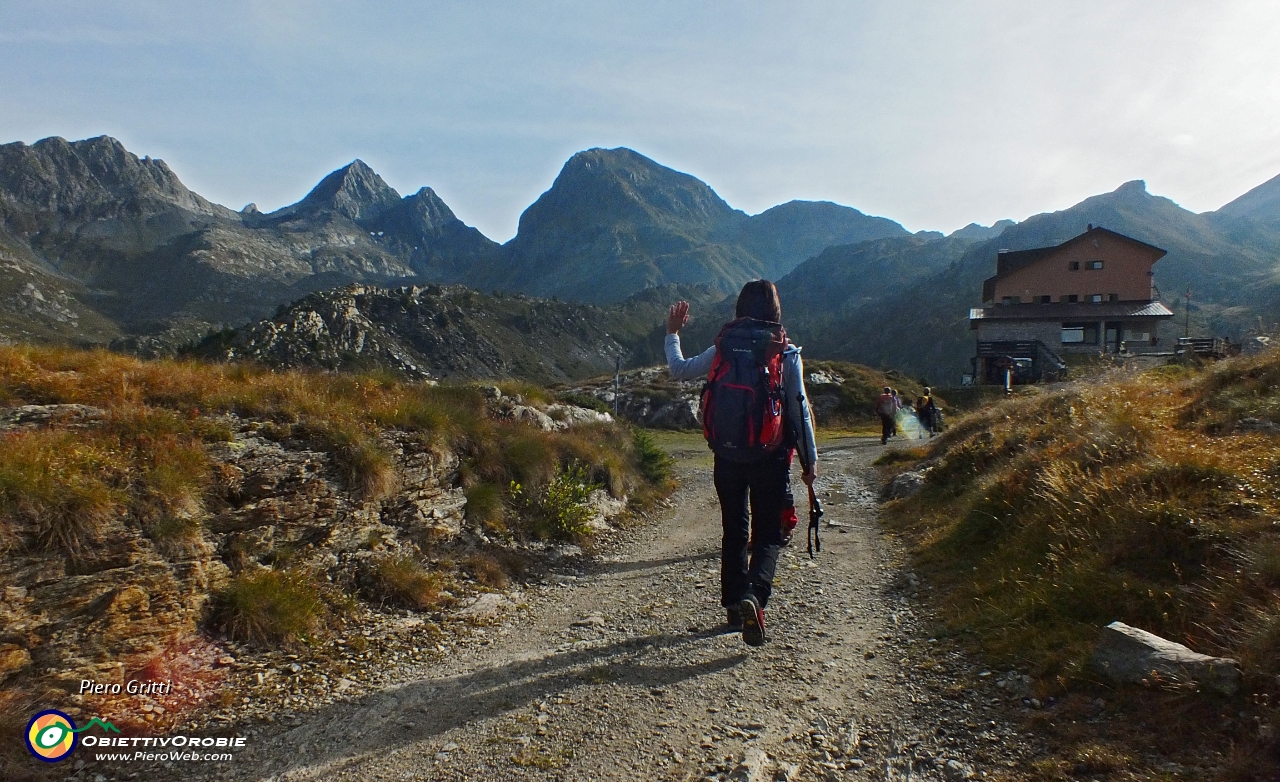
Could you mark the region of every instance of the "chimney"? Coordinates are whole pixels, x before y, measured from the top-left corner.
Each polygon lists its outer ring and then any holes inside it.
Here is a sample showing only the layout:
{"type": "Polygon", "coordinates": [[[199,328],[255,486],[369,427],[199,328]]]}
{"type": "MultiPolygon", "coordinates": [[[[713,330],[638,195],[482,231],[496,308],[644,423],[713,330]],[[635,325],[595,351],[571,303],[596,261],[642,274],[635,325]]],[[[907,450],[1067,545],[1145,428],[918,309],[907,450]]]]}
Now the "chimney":
{"type": "Polygon", "coordinates": [[[1088,223],[1090,224],[1087,224],[1087,231],[1092,231],[1094,227],[1092,223],[1088,223]]]}

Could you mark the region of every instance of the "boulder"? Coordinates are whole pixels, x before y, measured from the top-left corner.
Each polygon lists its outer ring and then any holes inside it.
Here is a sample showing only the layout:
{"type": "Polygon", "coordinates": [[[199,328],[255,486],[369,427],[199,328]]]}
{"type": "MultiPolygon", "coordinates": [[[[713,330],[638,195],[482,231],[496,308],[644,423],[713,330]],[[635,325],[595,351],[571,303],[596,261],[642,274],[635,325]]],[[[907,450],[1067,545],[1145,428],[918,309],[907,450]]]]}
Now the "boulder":
{"type": "Polygon", "coordinates": [[[806,382],[810,386],[826,385],[842,385],[845,379],[837,373],[820,370],[810,373],[806,382]]]}
{"type": "Polygon", "coordinates": [[[523,405],[516,405],[504,411],[505,415],[512,420],[527,423],[543,431],[555,431],[559,428],[556,421],[545,413],[531,406],[523,405]]]}
{"type": "Polygon", "coordinates": [[[894,477],[885,488],[883,494],[885,500],[901,499],[913,496],[923,488],[927,475],[928,470],[917,470],[904,472],[894,477]]]}
{"type": "Polygon", "coordinates": [[[1209,690],[1229,697],[1239,690],[1241,676],[1238,663],[1235,659],[1214,657],[1195,652],[1187,647],[1117,621],[1106,626],[1092,657],[1092,666],[1116,683],[1139,683],[1162,679],[1177,682],[1194,682],[1209,690]]]}
{"type": "Polygon", "coordinates": [[[573,405],[561,404],[548,405],[545,411],[551,418],[567,427],[571,427],[586,424],[608,424],[613,422],[613,417],[609,414],[586,408],[573,405]]]}
{"type": "Polygon", "coordinates": [[[651,414],[645,424],[651,428],[681,430],[702,428],[698,415],[700,405],[696,399],[688,398],[682,398],[666,404],[659,408],[651,414]]]}
{"type": "Polygon", "coordinates": [[[501,594],[493,593],[483,593],[458,612],[458,616],[463,619],[478,624],[484,624],[494,621],[514,605],[510,600],[501,594]]]}
{"type": "Polygon", "coordinates": [[[0,410],[0,427],[43,426],[54,424],[73,424],[99,420],[105,417],[106,411],[101,408],[80,404],[53,404],[49,405],[26,405],[0,410]]]}

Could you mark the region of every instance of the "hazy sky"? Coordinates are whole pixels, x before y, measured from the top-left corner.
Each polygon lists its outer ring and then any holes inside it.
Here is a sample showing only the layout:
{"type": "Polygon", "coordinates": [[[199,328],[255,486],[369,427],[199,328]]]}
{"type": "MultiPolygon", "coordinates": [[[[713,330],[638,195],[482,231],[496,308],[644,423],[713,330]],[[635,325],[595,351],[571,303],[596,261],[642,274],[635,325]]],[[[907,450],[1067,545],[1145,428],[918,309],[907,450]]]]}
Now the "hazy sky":
{"type": "Polygon", "coordinates": [[[105,0],[5,0],[0,6],[0,141],[115,135],[135,154],[164,158],[189,187],[237,210],[251,200],[267,211],[298,200],[327,172],[359,156],[403,194],[430,184],[463,220],[501,242],[514,234],[520,212],[547,187],[572,152],[595,146],[626,146],[706,181],[731,204],[752,214],[793,198],[828,199],[900,221],[910,228],[944,230],[1058,209],[1133,179],[1195,211],[1211,210],[1280,172],[1280,2],[1214,0],[761,2],[583,0],[579,2],[368,2],[105,0]]]}

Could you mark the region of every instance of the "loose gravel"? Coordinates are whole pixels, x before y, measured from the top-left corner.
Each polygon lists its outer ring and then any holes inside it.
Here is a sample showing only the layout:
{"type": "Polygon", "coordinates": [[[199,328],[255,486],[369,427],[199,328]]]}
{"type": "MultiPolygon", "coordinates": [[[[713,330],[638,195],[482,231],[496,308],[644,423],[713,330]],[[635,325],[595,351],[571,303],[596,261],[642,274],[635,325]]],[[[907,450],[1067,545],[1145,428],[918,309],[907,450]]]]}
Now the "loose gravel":
{"type": "Polygon", "coordinates": [[[681,487],[666,510],[590,557],[568,556],[544,581],[493,599],[468,623],[437,629],[412,616],[386,615],[356,638],[340,639],[345,674],[280,654],[236,673],[255,693],[234,700],[199,724],[249,738],[230,763],[154,766],[89,764],[71,778],[221,780],[955,780],[1007,777],[1044,749],[1014,728],[1036,709],[1052,707],[1028,697],[1028,679],[1016,671],[985,671],[946,641],[932,638],[918,598],[930,588],[903,566],[901,549],[877,526],[877,485],[870,462],[883,451],[876,439],[848,438],[826,443],[817,487],[824,503],[823,550],[812,562],[805,553],[803,520],[793,545],[784,551],[767,617],[770,641],[755,650],[724,629],[718,582],[719,517],[705,449],[676,453],[681,487]]]}

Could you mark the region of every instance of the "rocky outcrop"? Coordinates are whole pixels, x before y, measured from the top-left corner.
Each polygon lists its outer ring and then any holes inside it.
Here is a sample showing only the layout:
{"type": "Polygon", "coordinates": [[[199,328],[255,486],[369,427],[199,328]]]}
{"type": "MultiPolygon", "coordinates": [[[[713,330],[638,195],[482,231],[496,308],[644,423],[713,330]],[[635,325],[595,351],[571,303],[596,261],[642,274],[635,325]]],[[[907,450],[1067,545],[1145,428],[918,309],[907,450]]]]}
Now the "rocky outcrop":
{"type": "Polygon", "coordinates": [[[567,389],[567,394],[592,397],[609,410],[616,409],[622,419],[648,428],[681,430],[700,429],[699,408],[699,397],[702,381],[672,381],[665,367],[649,367],[621,373],[619,386],[615,389],[614,378],[599,378],[590,383],[574,385],[567,389]]]}
{"type": "MultiPolygon", "coordinates": [[[[195,639],[211,596],[237,574],[287,566],[320,574],[337,585],[355,585],[371,560],[400,554],[421,558],[425,546],[481,546],[487,538],[465,525],[466,498],[459,481],[460,456],[409,431],[381,430],[378,445],[394,464],[395,484],[385,496],[366,498],[349,483],[335,453],[316,447],[305,429],[223,413],[210,419],[208,425],[230,433],[229,439],[205,445],[214,478],[202,502],[174,512],[176,522],[159,528],[122,515],[106,519],[93,544],[74,555],[0,538],[7,552],[0,562],[0,681],[74,692],[83,679],[116,684],[151,661],[195,639]]],[[[100,425],[106,411],[86,405],[63,404],[0,409],[0,434],[46,427],[81,428],[100,425]]],[[[492,388],[490,414],[506,418],[511,407],[533,411],[556,430],[611,420],[606,415],[568,405],[554,405],[550,414],[492,388]]],[[[595,528],[604,530],[626,503],[598,490],[591,498],[595,528]]],[[[484,598],[464,617],[482,621],[489,617],[492,598],[484,598]]]]}
{"type": "Polygon", "coordinates": [[[515,296],[493,296],[454,286],[414,286],[391,289],[354,285],[307,296],[271,319],[229,335],[217,335],[195,348],[202,355],[223,360],[250,360],[279,368],[386,369],[414,379],[497,379],[517,377],[542,382],[563,382],[611,371],[618,356],[629,356],[647,327],[640,327],[634,314],[601,310],[594,307],[515,296]]]}
{"type": "Polygon", "coordinates": [[[1239,689],[1241,676],[1238,662],[1234,659],[1214,657],[1194,652],[1185,646],[1119,622],[1113,622],[1105,628],[1091,659],[1093,667],[1114,682],[1124,684],[1171,685],[1175,686],[1193,684],[1223,696],[1233,696],[1239,689]]]}

